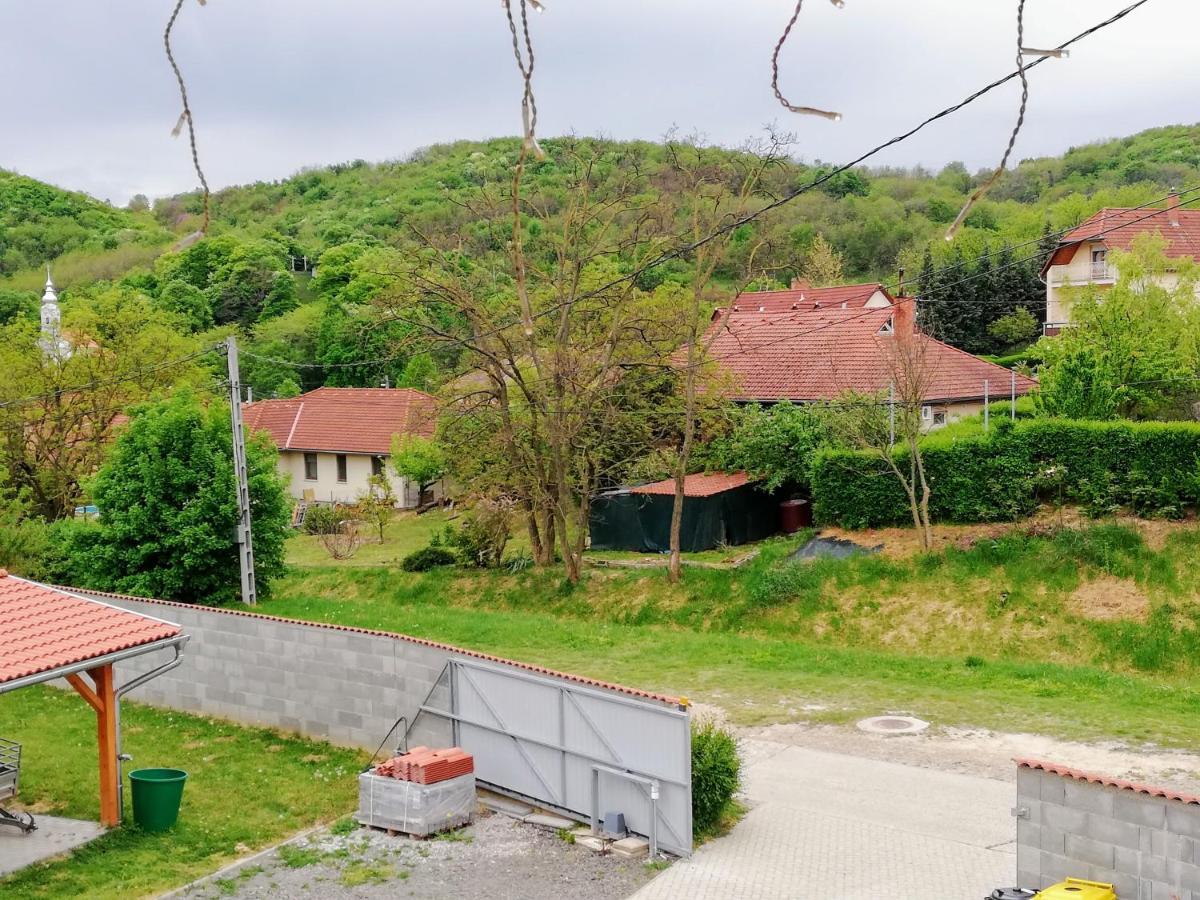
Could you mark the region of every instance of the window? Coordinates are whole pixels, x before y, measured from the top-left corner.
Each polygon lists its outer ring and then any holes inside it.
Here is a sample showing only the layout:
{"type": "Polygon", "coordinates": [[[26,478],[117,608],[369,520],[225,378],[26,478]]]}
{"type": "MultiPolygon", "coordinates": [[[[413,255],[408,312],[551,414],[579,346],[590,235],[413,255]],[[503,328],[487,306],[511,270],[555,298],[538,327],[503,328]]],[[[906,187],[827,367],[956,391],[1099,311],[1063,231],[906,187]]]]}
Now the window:
{"type": "Polygon", "coordinates": [[[947,420],[947,415],[945,411],[938,411],[933,414],[933,424],[936,426],[941,426],[946,424],[947,420]]]}
{"type": "Polygon", "coordinates": [[[933,411],[931,406],[925,405],[921,407],[921,417],[923,421],[930,421],[933,416],[933,411]]]}
{"type": "Polygon", "coordinates": [[[305,480],[314,481],[318,480],[318,457],[316,453],[304,453],[305,480]]]}
{"type": "Polygon", "coordinates": [[[1091,254],[1093,263],[1102,263],[1106,261],[1107,249],[1093,249],[1091,254]]]}
{"type": "Polygon", "coordinates": [[[380,457],[372,457],[372,476],[382,476],[384,473],[384,460],[380,457]]]}
{"type": "Polygon", "coordinates": [[[883,335],[889,335],[894,333],[894,325],[893,318],[890,317],[878,330],[878,334],[883,335]]]}
{"type": "Polygon", "coordinates": [[[347,457],[343,454],[336,455],[337,475],[337,481],[340,483],[347,483],[347,457]]]}

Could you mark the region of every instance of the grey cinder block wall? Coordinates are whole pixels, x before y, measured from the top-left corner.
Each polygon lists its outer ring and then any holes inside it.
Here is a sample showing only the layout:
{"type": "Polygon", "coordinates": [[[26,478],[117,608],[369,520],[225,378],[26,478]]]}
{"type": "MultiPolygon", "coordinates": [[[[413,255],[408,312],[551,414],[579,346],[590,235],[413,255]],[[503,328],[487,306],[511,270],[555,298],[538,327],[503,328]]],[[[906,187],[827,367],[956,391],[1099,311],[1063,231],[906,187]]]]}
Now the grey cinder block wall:
{"type": "Polygon", "coordinates": [[[1176,792],[1090,774],[1035,760],[1020,760],[1017,776],[1017,865],[1019,885],[1041,889],[1070,877],[1080,877],[1113,884],[1120,900],[1200,900],[1200,798],[1176,792]]]}
{"type": "MultiPolygon", "coordinates": [[[[412,724],[419,709],[437,683],[449,658],[470,656],[552,678],[556,675],[545,669],[400,635],[274,618],[267,616],[82,590],[69,590],[113,605],[180,624],[190,637],[181,665],[131,692],[131,700],[226,718],[240,723],[274,727],[341,744],[373,750],[402,713],[412,724]]],[[[411,745],[448,746],[452,741],[450,723],[441,717],[421,716],[410,738],[411,745]]],[[[172,659],[169,649],[117,664],[119,683],[172,659]]],[[[598,690],[630,694],[669,705],[679,702],[568,675],[557,677],[598,690]]],[[[447,709],[444,684],[432,705],[447,709]]],[[[396,746],[400,732],[398,728],[384,749],[396,746]]]]}

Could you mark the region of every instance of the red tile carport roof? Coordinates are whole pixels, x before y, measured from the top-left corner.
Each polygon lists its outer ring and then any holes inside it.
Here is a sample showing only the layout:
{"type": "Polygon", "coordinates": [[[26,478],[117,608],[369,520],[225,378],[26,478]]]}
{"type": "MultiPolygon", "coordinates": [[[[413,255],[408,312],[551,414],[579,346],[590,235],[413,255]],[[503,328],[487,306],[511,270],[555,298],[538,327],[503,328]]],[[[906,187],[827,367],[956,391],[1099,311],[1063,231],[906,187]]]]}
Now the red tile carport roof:
{"type": "Polygon", "coordinates": [[[1166,254],[1168,258],[1189,257],[1200,260],[1200,209],[1103,208],[1060,239],[1058,248],[1043,266],[1042,275],[1050,266],[1069,263],[1080,243],[1091,240],[1101,241],[1107,248],[1128,251],[1136,237],[1146,233],[1157,233],[1167,240],[1166,254]],[[1179,225],[1171,225],[1172,213],[1179,225]]]}
{"type": "Polygon", "coordinates": [[[244,405],[244,421],[251,430],[269,432],[279,449],[386,455],[390,453],[394,434],[407,434],[432,437],[436,424],[436,399],[430,395],[413,389],[355,388],[322,387],[297,398],[259,401],[244,405]]]}
{"type": "MultiPolygon", "coordinates": [[[[388,631],[274,616],[253,612],[192,604],[106,592],[80,589],[89,595],[192,610],[199,609],[212,613],[247,617],[270,621],[384,637],[511,666],[531,672],[560,678],[587,686],[591,686],[680,707],[687,707],[691,702],[687,699],[643,690],[535,665],[439,642],[388,631]]],[[[71,588],[60,588],[66,591],[75,590],[71,588]]]]}
{"type": "Polygon", "coordinates": [[[1018,758],[1014,760],[1019,767],[1037,770],[1079,781],[1097,784],[1190,804],[1200,804],[1200,796],[1177,791],[1167,788],[1158,787],[1097,774],[1053,763],[1032,759],[1018,758]]]}
{"type": "MultiPolygon", "coordinates": [[[[846,391],[871,394],[886,391],[891,378],[887,352],[895,336],[878,334],[892,316],[892,307],[873,309],[834,308],[773,314],[750,311],[731,312],[710,326],[710,357],[734,377],[733,399],[749,401],[804,401],[831,400],[846,391]]],[[[962,401],[982,399],[986,380],[994,397],[1006,395],[1010,387],[1011,371],[919,333],[911,339],[923,342],[930,373],[927,401],[962,401]]],[[[1015,381],[1017,395],[1025,395],[1037,385],[1034,380],[1018,374],[1015,381]]]]}
{"type": "MultiPolygon", "coordinates": [[[[686,476],[684,482],[684,493],[686,497],[706,497],[750,484],[752,480],[744,471],[735,473],[701,473],[686,476]]],[[[664,481],[642,485],[631,489],[632,493],[655,495],[675,495],[675,479],[669,479],[664,481]]]]}
{"type": "Polygon", "coordinates": [[[179,635],[181,631],[179,626],[16,577],[0,569],[0,621],[3,631],[0,647],[0,684],[179,635]]]}

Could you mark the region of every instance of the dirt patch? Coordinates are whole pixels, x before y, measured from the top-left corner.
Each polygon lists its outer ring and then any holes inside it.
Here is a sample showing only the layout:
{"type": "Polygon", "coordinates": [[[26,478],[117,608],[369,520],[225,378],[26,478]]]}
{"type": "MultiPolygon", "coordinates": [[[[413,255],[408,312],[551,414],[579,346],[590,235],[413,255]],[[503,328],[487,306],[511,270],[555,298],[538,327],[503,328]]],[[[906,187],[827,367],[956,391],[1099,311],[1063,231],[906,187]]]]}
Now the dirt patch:
{"type": "Polygon", "coordinates": [[[1134,583],[1107,576],[1081,584],[1066,601],[1069,612],[1084,618],[1099,621],[1111,621],[1122,620],[1145,621],[1150,611],[1150,600],[1134,583]]]}

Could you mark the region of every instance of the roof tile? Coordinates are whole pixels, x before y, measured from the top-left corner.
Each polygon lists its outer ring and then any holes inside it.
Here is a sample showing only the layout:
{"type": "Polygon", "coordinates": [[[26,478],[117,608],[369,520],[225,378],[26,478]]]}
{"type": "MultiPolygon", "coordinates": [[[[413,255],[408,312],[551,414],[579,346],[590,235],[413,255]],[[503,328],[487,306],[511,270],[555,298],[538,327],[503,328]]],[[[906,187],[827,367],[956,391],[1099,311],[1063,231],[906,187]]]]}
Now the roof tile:
{"type": "MultiPolygon", "coordinates": [[[[744,471],[735,473],[704,473],[688,475],[684,480],[684,493],[686,497],[707,497],[743,486],[754,481],[744,471]]],[[[642,485],[631,489],[632,493],[652,495],[675,495],[675,479],[668,479],[659,482],[642,485]]]]}
{"type": "Polygon", "coordinates": [[[1200,796],[1180,792],[1172,789],[1153,786],[1076,769],[1062,765],[1033,759],[1019,758],[1014,760],[1019,767],[1038,770],[1079,781],[1097,784],[1190,804],[1200,804],[1200,796]]]}
{"type": "Polygon", "coordinates": [[[249,429],[269,433],[280,449],[385,455],[390,454],[393,436],[399,433],[432,437],[436,424],[436,399],[427,393],[411,389],[357,388],[322,387],[296,398],[258,401],[244,405],[244,420],[249,429]]]}
{"type": "MultiPolygon", "coordinates": [[[[743,295],[736,308],[724,311],[709,328],[710,356],[734,377],[733,399],[765,402],[830,400],[847,391],[871,394],[885,392],[892,378],[887,354],[896,336],[879,333],[892,316],[892,308],[830,308],[759,312],[753,294],[743,295]]],[[[923,342],[926,363],[930,367],[928,401],[963,401],[983,398],[985,380],[994,397],[1009,394],[1011,371],[917,332],[912,339],[923,342]]],[[[1034,380],[1017,374],[1014,385],[1018,396],[1028,393],[1037,385],[1034,380]]]]}
{"type": "Polygon", "coordinates": [[[10,575],[0,569],[0,620],[3,624],[3,640],[0,644],[0,684],[178,635],[182,631],[177,625],[151,618],[10,575]]]}

